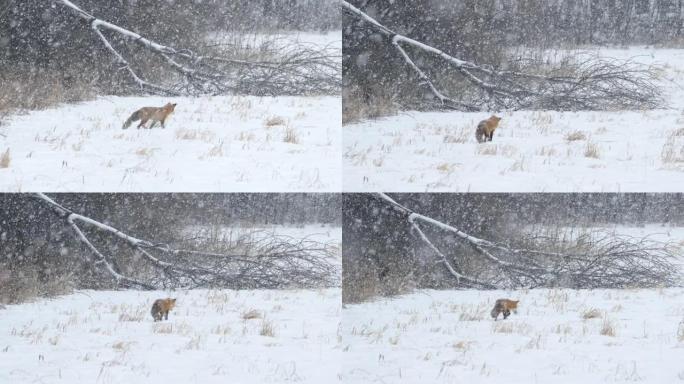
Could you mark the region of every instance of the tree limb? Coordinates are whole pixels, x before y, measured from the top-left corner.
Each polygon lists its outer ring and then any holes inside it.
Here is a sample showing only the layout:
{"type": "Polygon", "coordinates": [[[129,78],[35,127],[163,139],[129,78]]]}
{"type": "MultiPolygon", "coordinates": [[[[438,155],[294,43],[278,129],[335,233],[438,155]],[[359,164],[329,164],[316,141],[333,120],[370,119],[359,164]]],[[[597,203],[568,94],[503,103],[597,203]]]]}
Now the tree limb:
{"type": "Polygon", "coordinates": [[[654,68],[641,65],[630,60],[622,62],[617,60],[593,58],[579,61],[572,66],[555,69],[546,75],[512,71],[499,71],[490,67],[457,58],[427,44],[397,33],[379,22],[348,2],[343,0],[342,5],[344,11],[367,24],[374,30],[385,36],[406,64],[422,81],[442,106],[458,109],[479,110],[487,106],[498,108],[529,109],[533,108],[563,110],[601,110],[657,108],[665,104],[659,88],[655,83],[657,79],[654,68]],[[446,63],[445,69],[454,68],[470,86],[469,90],[476,91],[468,102],[464,95],[459,99],[447,96],[435,83],[425,70],[420,68],[403,46],[411,47],[446,63]]]}

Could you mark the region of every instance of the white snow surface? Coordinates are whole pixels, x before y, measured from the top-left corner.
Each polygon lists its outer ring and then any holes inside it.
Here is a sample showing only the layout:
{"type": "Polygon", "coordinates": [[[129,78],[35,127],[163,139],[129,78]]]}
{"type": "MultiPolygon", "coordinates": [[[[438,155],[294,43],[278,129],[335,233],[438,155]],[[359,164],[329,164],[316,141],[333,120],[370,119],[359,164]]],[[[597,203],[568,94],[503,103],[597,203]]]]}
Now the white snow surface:
{"type": "Polygon", "coordinates": [[[109,192],[333,192],[341,191],[341,107],[339,97],[276,97],[227,96],[194,98],[130,97],[101,97],[97,100],[11,116],[0,128],[0,153],[10,149],[11,161],[8,168],[0,168],[0,191],[109,192]],[[175,111],[166,122],[166,128],[136,129],[137,123],[123,131],[122,124],[135,110],[147,106],[162,106],[168,102],[177,103],[175,111]],[[288,135],[295,140],[284,140],[288,135]]]}
{"type": "Polygon", "coordinates": [[[634,382],[658,384],[681,382],[684,378],[684,367],[681,363],[684,356],[684,288],[673,289],[629,290],[554,290],[545,289],[522,291],[443,291],[425,290],[396,298],[344,306],[342,329],[343,356],[342,379],[344,383],[555,383],[560,384],[634,382]],[[493,321],[490,315],[495,300],[501,298],[520,300],[518,313],[504,320],[493,321]],[[597,310],[595,318],[584,318],[593,309],[597,310]]]}
{"type": "Polygon", "coordinates": [[[582,112],[534,111],[495,111],[483,113],[406,111],[394,116],[347,125],[343,128],[344,142],[344,190],[350,192],[378,191],[413,192],[433,191],[454,192],[680,192],[684,190],[684,49],[631,48],[627,49],[591,49],[600,56],[634,60],[647,64],[662,65],[661,82],[669,108],[649,111],[582,112]],[[494,113],[503,117],[491,143],[477,144],[475,137],[475,128],[479,122],[494,113]]]}
{"type": "Polygon", "coordinates": [[[10,305],[0,311],[0,383],[201,383],[325,383],[338,382],[341,357],[337,335],[341,313],[339,288],[324,290],[258,291],[200,290],[169,292],[107,291],[81,291],[60,298],[19,305],[10,305]],[[150,314],[151,305],[156,298],[177,297],[177,308],[170,313],[168,320],[155,323],[150,314]],[[261,318],[245,320],[243,314],[255,309],[261,318]],[[272,337],[261,329],[273,328],[272,337]]]}

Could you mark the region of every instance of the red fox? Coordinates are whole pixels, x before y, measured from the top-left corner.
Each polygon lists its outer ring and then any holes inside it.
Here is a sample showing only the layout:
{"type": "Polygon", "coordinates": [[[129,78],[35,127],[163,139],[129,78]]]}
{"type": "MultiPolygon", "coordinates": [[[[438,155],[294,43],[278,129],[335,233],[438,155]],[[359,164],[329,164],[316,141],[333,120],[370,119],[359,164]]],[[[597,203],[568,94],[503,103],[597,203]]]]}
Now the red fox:
{"type": "Polygon", "coordinates": [[[151,311],[153,317],[155,322],[157,321],[161,321],[163,316],[168,321],[168,315],[170,310],[171,310],[175,307],[176,299],[166,298],[168,299],[159,299],[154,302],[151,311]]]}
{"type": "Polygon", "coordinates": [[[168,103],[162,107],[144,107],[136,111],[127,119],[122,128],[127,129],[135,121],[141,121],[137,128],[141,127],[146,128],[145,125],[149,120],[153,120],[149,128],[152,129],[157,122],[161,123],[162,128],[165,128],[164,122],[174,110],[177,104],[168,103]]]}
{"type": "Polygon", "coordinates": [[[482,121],[478,124],[476,132],[476,138],[479,144],[486,141],[492,141],[493,137],[493,131],[497,128],[501,118],[494,115],[493,114],[490,118],[482,121]]]}
{"type": "Polygon", "coordinates": [[[504,320],[509,316],[512,310],[517,314],[517,306],[520,301],[516,301],[507,299],[500,299],[496,300],[495,305],[491,312],[491,315],[494,319],[496,321],[500,313],[503,313],[504,320]]]}

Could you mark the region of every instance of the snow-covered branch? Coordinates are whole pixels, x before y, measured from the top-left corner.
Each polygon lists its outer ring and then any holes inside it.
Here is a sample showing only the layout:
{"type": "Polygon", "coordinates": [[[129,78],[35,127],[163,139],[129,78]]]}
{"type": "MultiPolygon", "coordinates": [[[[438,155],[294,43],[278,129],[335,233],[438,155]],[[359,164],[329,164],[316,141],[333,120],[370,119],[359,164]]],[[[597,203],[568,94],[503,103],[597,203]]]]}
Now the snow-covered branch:
{"type": "Polygon", "coordinates": [[[220,252],[183,248],[174,248],[166,244],[156,243],[132,236],[116,228],[70,210],[44,194],[38,193],[34,196],[47,206],[72,229],[76,237],[95,258],[86,260],[95,271],[103,272],[115,281],[117,286],[150,289],[168,287],[220,287],[243,288],[317,287],[336,285],[338,272],[331,262],[332,250],[329,245],[306,239],[284,239],[277,236],[263,236],[259,239],[240,242],[238,251],[224,245],[220,252]],[[135,277],[122,271],[115,259],[115,255],[109,255],[86,234],[79,224],[86,226],[92,231],[126,243],[134,253],[142,257],[140,264],[132,267],[135,277]]]}
{"type": "MultiPolygon", "coordinates": [[[[649,287],[675,284],[675,278],[670,260],[671,254],[668,245],[647,240],[606,235],[583,238],[566,245],[557,238],[530,235],[518,240],[518,244],[525,244],[525,247],[517,247],[480,238],[464,232],[453,226],[413,211],[385,194],[378,192],[377,197],[402,215],[419,241],[425,245],[446,268],[448,273],[455,278],[458,286],[485,288],[540,287],[560,286],[576,288],[621,287],[649,287]],[[449,255],[437,246],[434,237],[439,231],[455,235],[456,244],[449,245],[450,251],[460,244],[464,244],[475,252],[480,267],[467,271],[466,265],[470,265],[468,251],[449,255]],[[432,240],[426,233],[421,224],[434,230],[432,240]]],[[[443,244],[445,239],[438,238],[443,244]]]]}
{"type": "Polygon", "coordinates": [[[335,63],[338,57],[323,50],[318,50],[292,45],[271,50],[272,56],[278,56],[272,60],[243,60],[215,55],[201,55],[188,49],[179,49],[165,45],[122,27],[96,17],[85,11],[69,0],[56,0],[88,24],[107,50],[112,54],[119,70],[124,71],[141,91],[154,94],[169,95],[212,95],[234,93],[244,93],[262,95],[321,93],[330,93],[338,91],[341,83],[335,63]],[[134,43],[160,58],[176,75],[165,77],[170,79],[169,84],[157,84],[146,80],[144,75],[132,65],[107,37],[103,31],[115,34],[130,42],[134,43]]]}
{"type": "Polygon", "coordinates": [[[665,104],[659,88],[656,84],[657,76],[654,68],[627,61],[595,57],[577,56],[564,65],[556,68],[536,62],[527,65],[528,71],[512,71],[496,70],[490,66],[457,58],[439,49],[396,32],[381,23],[347,1],[342,1],[343,10],[349,15],[361,21],[385,37],[385,41],[394,48],[405,63],[418,77],[442,106],[457,109],[478,110],[487,108],[577,110],[602,110],[655,108],[665,104]],[[458,97],[449,96],[437,83],[434,72],[447,73],[441,76],[463,79],[463,89],[458,90],[458,97]],[[434,60],[422,60],[422,68],[412,56],[420,52],[434,60]],[[448,74],[452,68],[457,72],[452,75],[448,74]]]}

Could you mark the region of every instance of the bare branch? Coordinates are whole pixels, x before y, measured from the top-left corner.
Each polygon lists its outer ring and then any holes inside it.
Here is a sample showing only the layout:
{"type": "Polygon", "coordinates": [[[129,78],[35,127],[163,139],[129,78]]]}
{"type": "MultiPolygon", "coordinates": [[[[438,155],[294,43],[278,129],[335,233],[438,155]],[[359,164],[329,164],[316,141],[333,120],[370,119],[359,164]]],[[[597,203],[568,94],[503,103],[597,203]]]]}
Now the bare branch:
{"type": "Polygon", "coordinates": [[[153,94],[168,95],[214,95],[236,93],[242,93],[262,95],[294,95],[315,93],[330,94],[337,92],[341,85],[339,66],[335,64],[340,55],[330,54],[327,49],[314,49],[293,45],[279,49],[263,47],[275,59],[270,61],[258,61],[242,60],[219,56],[198,54],[188,49],[179,49],[156,42],[125,28],[97,18],[68,0],[56,0],[88,24],[114,58],[120,70],[125,71],[139,90],[153,94]],[[172,83],[168,85],[157,84],[147,81],[141,73],[136,72],[130,62],[118,51],[104,34],[103,30],[119,35],[161,58],[165,64],[179,76],[174,77],[170,76],[172,83]]]}
{"type": "Polygon", "coordinates": [[[535,287],[549,287],[562,286],[574,288],[614,288],[667,286],[676,284],[675,268],[671,262],[672,255],[668,245],[644,239],[637,239],[612,235],[585,237],[566,245],[556,238],[528,235],[517,241],[530,246],[523,248],[502,244],[473,236],[445,223],[412,211],[385,194],[379,192],[376,196],[402,214],[420,241],[428,247],[456,280],[457,286],[490,288],[535,287]],[[425,233],[418,223],[422,223],[435,229],[453,234],[460,243],[466,245],[479,255],[478,262],[485,265],[484,269],[463,272],[469,256],[465,253],[449,258],[425,233]]]}
{"type": "Polygon", "coordinates": [[[588,58],[576,57],[577,62],[549,70],[538,63],[528,63],[527,68],[534,68],[545,75],[516,71],[498,71],[490,67],[454,57],[436,48],[393,31],[346,1],[341,1],[344,11],[369,25],[374,30],[385,36],[409,67],[422,81],[442,106],[459,109],[478,110],[488,107],[520,109],[593,110],[634,109],[655,108],[663,106],[665,102],[656,83],[657,77],[655,68],[642,65],[630,60],[624,61],[596,57],[588,58]],[[469,86],[470,101],[462,91],[460,99],[447,96],[435,83],[434,79],[412,59],[405,47],[420,51],[445,63],[445,69],[454,68],[469,86]]]}
{"type": "Polygon", "coordinates": [[[318,287],[338,285],[338,270],[331,262],[334,252],[330,245],[316,242],[306,238],[296,240],[273,235],[250,241],[243,241],[234,246],[220,242],[214,245],[220,252],[183,248],[174,248],[166,244],[155,243],[129,235],[118,229],[74,212],[62,206],[44,194],[40,193],[35,197],[45,204],[73,230],[76,236],[95,257],[95,261],[87,260],[91,267],[106,273],[120,286],[148,289],[163,287],[210,287],[251,288],[318,287]],[[98,232],[108,234],[129,246],[134,252],[142,257],[145,263],[136,267],[136,277],[127,276],[115,266],[112,256],[108,256],[96,246],[77,224],[84,224],[98,232]]]}

